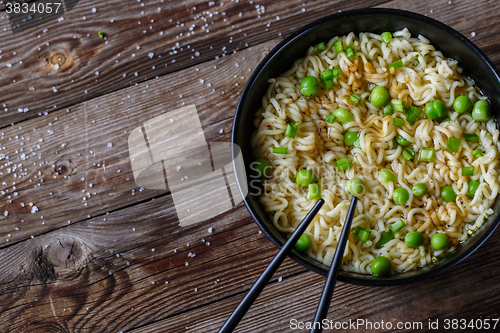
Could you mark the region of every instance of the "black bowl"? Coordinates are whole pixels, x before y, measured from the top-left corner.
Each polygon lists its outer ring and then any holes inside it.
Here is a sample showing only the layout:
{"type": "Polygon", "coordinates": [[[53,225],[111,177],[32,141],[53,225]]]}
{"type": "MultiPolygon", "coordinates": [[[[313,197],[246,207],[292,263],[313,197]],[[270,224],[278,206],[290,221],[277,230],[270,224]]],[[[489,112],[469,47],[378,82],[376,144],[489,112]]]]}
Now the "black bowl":
{"type": "MultiPolygon", "coordinates": [[[[397,31],[406,27],[414,37],[420,34],[429,39],[434,46],[446,56],[457,60],[467,76],[472,78],[485,95],[488,96],[498,125],[500,105],[500,78],[494,66],[479,48],[458,32],[444,24],[425,16],[406,11],[381,8],[383,9],[362,9],[337,13],[320,19],[294,32],[272,49],[256,68],[246,86],[238,104],[233,125],[232,142],[241,148],[247,176],[251,174],[249,165],[254,159],[249,139],[254,130],[253,120],[268,86],[267,80],[278,76],[292,67],[294,61],[305,56],[308,47],[328,40],[335,36],[345,35],[352,31],[357,34],[364,32],[381,33],[385,31],[397,31]]],[[[429,266],[405,273],[384,277],[378,277],[341,271],[338,279],[345,282],[366,285],[393,285],[418,281],[438,274],[457,264],[468,256],[488,238],[499,223],[500,201],[498,197],[493,206],[494,213],[475,234],[449,255],[429,266]]],[[[252,195],[251,187],[246,186],[251,189],[245,199],[245,204],[258,225],[277,247],[282,247],[287,237],[275,228],[258,200],[257,196],[252,195]]],[[[328,267],[303,254],[295,252],[290,255],[295,261],[320,274],[327,276],[328,267]]],[[[240,189],[243,182],[247,185],[250,179],[237,171],[240,189]]]]}

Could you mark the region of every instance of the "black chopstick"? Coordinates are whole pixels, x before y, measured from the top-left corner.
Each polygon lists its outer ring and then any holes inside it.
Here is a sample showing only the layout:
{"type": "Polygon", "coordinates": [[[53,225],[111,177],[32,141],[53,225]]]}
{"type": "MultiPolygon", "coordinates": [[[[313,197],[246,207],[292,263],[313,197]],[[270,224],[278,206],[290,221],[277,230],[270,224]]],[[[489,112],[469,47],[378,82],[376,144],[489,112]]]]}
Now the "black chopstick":
{"type": "Polygon", "coordinates": [[[322,326],[322,321],[326,318],[335,286],[339,270],[342,263],[346,245],[355,211],[358,199],[357,197],[353,196],[340,238],[330,268],[320,301],[318,305],[310,333],[320,333],[323,331],[322,326]]]}
{"type": "Polygon", "coordinates": [[[218,333],[229,333],[233,331],[260,293],[289,253],[305,230],[316,215],[325,202],[320,198],[313,208],[309,212],[301,223],[296,229],[278,253],[264,271],[231,315],[226,321],[218,333]]]}

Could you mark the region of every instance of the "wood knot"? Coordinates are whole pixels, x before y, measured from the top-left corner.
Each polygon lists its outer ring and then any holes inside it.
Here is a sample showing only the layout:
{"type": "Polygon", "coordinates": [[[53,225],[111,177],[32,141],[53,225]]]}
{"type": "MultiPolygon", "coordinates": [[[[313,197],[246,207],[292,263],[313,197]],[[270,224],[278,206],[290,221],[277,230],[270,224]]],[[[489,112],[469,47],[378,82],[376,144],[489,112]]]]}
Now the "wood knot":
{"type": "Polygon", "coordinates": [[[58,51],[58,52],[51,53],[53,54],[49,57],[49,61],[51,65],[62,67],[66,62],[67,57],[66,56],[63,52],[58,51]]]}
{"type": "Polygon", "coordinates": [[[91,251],[82,241],[71,237],[61,235],[51,239],[35,253],[36,257],[34,271],[34,275],[42,281],[46,282],[74,274],[86,265],[89,256],[91,251]]]}
{"type": "Polygon", "coordinates": [[[58,162],[54,165],[54,169],[53,173],[56,175],[70,175],[73,170],[71,161],[67,160],[58,162]]]}

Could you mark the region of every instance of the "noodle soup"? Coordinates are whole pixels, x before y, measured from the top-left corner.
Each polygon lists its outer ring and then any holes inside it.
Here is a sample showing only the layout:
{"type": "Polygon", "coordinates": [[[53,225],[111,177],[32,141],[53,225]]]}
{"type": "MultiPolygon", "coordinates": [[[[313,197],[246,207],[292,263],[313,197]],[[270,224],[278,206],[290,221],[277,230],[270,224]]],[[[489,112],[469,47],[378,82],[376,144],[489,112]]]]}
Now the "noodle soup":
{"type": "Polygon", "coordinates": [[[498,132],[486,99],[462,72],[457,62],[446,58],[424,36],[412,37],[407,29],[391,34],[353,33],[310,47],[306,57],[295,62],[292,68],[279,77],[269,80],[269,87],[256,114],[251,144],[257,160],[252,167],[262,176],[260,201],[277,230],[291,234],[320,197],[326,202],[305,233],[310,246],[298,247],[320,262],[330,266],[352,196],[357,195],[359,200],[342,267],[344,271],[380,275],[406,272],[429,264],[451,251],[480,227],[490,213],[499,188],[498,132]]]}

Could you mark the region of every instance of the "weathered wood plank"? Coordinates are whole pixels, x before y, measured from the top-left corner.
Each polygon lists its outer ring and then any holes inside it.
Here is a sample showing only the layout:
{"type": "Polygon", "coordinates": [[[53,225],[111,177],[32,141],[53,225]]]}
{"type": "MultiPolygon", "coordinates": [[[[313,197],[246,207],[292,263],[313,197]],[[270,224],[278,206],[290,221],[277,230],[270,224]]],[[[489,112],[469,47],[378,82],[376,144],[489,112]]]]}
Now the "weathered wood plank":
{"type": "Polygon", "coordinates": [[[217,0],[213,2],[199,1],[170,1],[156,0],[146,2],[114,0],[110,1],[82,1],[71,11],[64,16],[64,21],[55,20],[23,32],[23,39],[12,33],[6,15],[0,15],[0,65],[0,88],[0,105],[6,104],[8,111],[0,113],[0,129],[9,124],[36,117],[40,112],[57,110],[149,79],[186,68],[233,52],[286,34],[328,12],[371,6],[386,2],[382,0],[371,0],[356,1],[338,0],[334,1],[318,0],[308,2],[303,6],[303,2],[295,1],[287,3],[285,12],[283,3],[267,0],[258,2],[217,0]],[[105,33],[107,40],[100,39],[96,33],[100,30],[105,33]],[[31,110],[25,113],[17,110],[26,108],[31,110]],[[96,8],[97,12],[92,14],[92,8],[96,8]]]}
{"type": "MultiPolygon", "coordinates": [[[[178,332],[187,327],[196,332],[213,332],[220,326],[275,253],[275,247],[259,233],[243,207],[219,218],[188,229],[178,227],[169,197],[162,198],[109,214],[106,221],[102,218],[94,218],[15,245],[1,252],[2,260],[0,271],[18,271],[17,277],[6,276],[2,281],[1,291],[2,317],[11,330],[25,332],[59,325],[78,332],[114,331],[143,327],[136,332],[159,331],[178,332]],[[62,246],[73,246],[73,252],[68,260],[60,260],[67,254],[62,246]],[[147,229],[130,232],[133,225],[147,229]],[[32,254],[37,254],[43,259],[33,262],[32,254]],[[17,264],[6,265],[12,257],[17,264]],[[208,233],[208,226],[213,226],[213,234],[208,233]],[[196,253],[191,259],[187,253],[196,253]]],[[[499,315],[499,297],[488,297],[500,281],[497,268],[500,263],[496,253],[500,236],[498,231],[479,250],[461,264],[438,277],[409,285],[381,288],[356,286],[339,283],[328,318],[343,321],[360,318],[372,321],[422,321],[449,318],[477,319],[479,312],[470,311],[478,299],[482,300],[480,315],[484,318],[494,318],[499,315]],[[477,285],[490,285],[486,289],[477,285]],[[475,278],[470,280],[472,271],[475,278]]],[[[271,283],[242,322],[238,332],[287,332],[290,319],[305,321],[311,320],[325,279],[312,273],[303,273],[304,269],[288,260],[272,280],[284,277],[283,283],[271,283]]]]}
{"type": "MultiPolygon", "coordinates": [[[[372,323],[391,322],[392,329],[371,330],[363,324],[355,329],[339,329],[343,332],[378,331],[385,332],[429,332],[436,331],[429,328],[429,319],[433,322],[439,320],[439,328],[444,331],[444,319],[463,319],[467,321],[487,318],[494,319],[500,316],[500,300],[496,297],[491,297],[492,292],[498,291],[497,285],[500,281],[498,270],[499,259],[495,256],[500,238],[498,230],[478,251],[462,263],[446,272],[433,278],[409,285],[389,287],[368,287],[351,285],[338,282],[327,319],[341,323],[360,320],[368,321],[372,323]],[[398,322],[405,323],[421,323],[423,329],[397,329],[398,322]],[[471,272],[481,280],[470,279],[471,272]]],[[[283,279],[281,283],[276,281],[277,273],[234,332],[290,332],[291,319],[303,323],[312,321],[321,294],[325,279],[311,272],[305,272],[283,279]]],[[[202,307],[129,331],[135,333],[158,332],[217,332],[244,295],[240,294],[219,301],[209,306],[202,307]]],[[[310,332],[305,329],[298,329],[297,332],[310,332]]]]}
{"type": "MultiPolygon", "coordinates": [[[[105,218],[95,218],[42,235],[2,250],[0,297],[2,316],[1,330],[28,332],[61,325],[71,330],[92,332],[124,330],[176,314],[191,308],[213,302],[246,288],[265,263],[265,259],[276,253],[276,248],[258,230],[243,207],[229,212],[222,217],[187,228],[180,228],[173,210],[170,195],[110,214],[105,218]],[[208,227],[212,227],[212,233],[208,232],[208,227]]],[[[285,276],[305,270],[289,260],[280,271],[285,276]]]]}
{"type": "Polygon", "coordinates": [[[236,104],[246,78],[275,42],[268,42],[221,59],[204,63],[197,67],[170,74],[160,78],[76,105],[68,110],[60,110],[43,117],[38,117],[1,131],[2,153],[9,157],[0,165],[1,189],[5,194],[0,197],[0,211],[2,215],[0,226],[0,248],[19,241],[95,216],[162,195],[162,190],[143,190],[135,184],[128,153],[128,137],[132,131],[149,119],[185,105],[196,104],[207,142],[228,141],[236,104]],[[169,82],[177,82],[177,87],[169,82]]]}
{"type": "MultiPolygon", "coordinates": [[[[115,61],[116,45],[129,47],[127,52],[137,52],[132,38],[142,32],[127,24],[144,16],[118,8],[114,12],[125,13],[122,22],[126,28],[117,27],[114,48],[100,50],[97,42],[89,39],[76,46],[80,57],[76,61],[95,60],[79,64],[62,79],[59,72],[52,78],[40,76],[38,80],[46,83],[36,102],[42,106],[55,95],[65,93],[58,108],[50,107],[50,115],[20,122],[15,126],[0,130],[2,146],[16,164],[22,163],[23,180],[0,174],[10,193],[0,197],[0,214],[8,207],[9,216],[0,220],[0,331],[22,332],[216,332],[277,250],[261,233],[242,206],[223,215],[189,228],[178,227],[170,196],[163,192],[139,191],[133,183],[126,150],[126,137],[137,125],[167,109],[182,106],[182,103],[204,104],[198,109],[208,141],[228,140],[235,103],[249,72],[272,43],[237,52],[236,54],[124,89],[128,84],[206,61],[221,52],[200,51],[200,57],[190,60],[189,55],[179,56],[166,72],[149,71],[147,52],[161,50],[165,55],[171,45],[158,40],[158,36],[145,39],[150,46],[141,44],[142,60],[120,60],[120,65],[109,66],[115,61]],[[98,95],[119,89],[121,91],[73,105],[91,97],[71,96],[71,91],[51,92],[53,83],[87,75],[83,80],[91,88],[95,70],[112,67],[116,72],[99,75],[98,95]],[[114,83],[112,74],[140,72],[133,80],[114,83]],[[35,153],[27,160],[15,160],[34,147],[35,153]],[[34,214],[26,203],[34,202],[41,211],[34,214]],[[212,88],[198,86],[197,79],[203,78],[212,88]],[[83,207],[83,189],[92,194],[83,207]],[[61,105],[72,105],[68,114],[61,105]],[[43,177],[43,186],[33,187],[43,177]],[[213,235],[206,230],[213,226],[213,235]]],[[[438,277],[408,286],[369,288],[339,283],[328,318],[344,321],[361,318],[372,321],[424,321],[427,319],[498,318],[500,316],[498,265],[499,230],[475,253],[460,265],[438,277]]],[[[288,259],[237,329],[241,332],[288,332],[289,318],[311,321],[324,280],[288,259]],[[282,282],[275,282],[278,276],[284,277],[282,282]]],[[[284,34],[326,13],[361,4],[351,2],[308,1],[305,14],[296,14],[303,4],[258,2],[267,6],[263,18],[272,19],[278,14],[282,19],[272,23],[267,32],[265,23],[253,21],[255,7],[238,19],[237,8],[243,4],[225,4],[227,21],[248,34],[245,36],[234,36],[232,44],[222,38],[231,30],[218,20],[210,38],[200,38],[196,47],[225,44],[230,51],[245,48],[244,42],[251,44],[284,34]]],[[[426,13],[470,36],[470,32],[477,32],[473,39],[498,66],[498,9],[494,2],[413,2],[393,1],[383,5],[426,13]]],[[[183,23],[192,5],[201,6],[198,1],[169,4],[171,13],[176,13],[183,23]]],[[[76,29],[76,23],[73,26],[80,37],[101,28],[95,22],[108,23],[109,15],[76,29]]],[[[101,16],[104,7],[89,1],[79,5],[78,20],[84,12],[90,18],[90,8],[96,6],[101,16]]],[[[29,49],[35,44],[27,37],[26,42],[18,39],[19,49],[35,53],[29,49]]],[[[58,41],[59,36],[51,30],[43,35],[43,42],[58,41]]],[[[74,34],[58,31],[61,43],[70,43],[74,34]]],[[[5,80],[0,97],[18,86],[5,80]]],[[[179,34],[181,29],[165,28],[166,39],[179,34]]],[[[29,112],[20,114],[19,122],[32,116],[29,112]]],[[[155,2],[145,4],[144,8],[155,9],[155,2]]],[[[14,51],[14,40],[6,39],[14,51]]],[[[29,74],[30,65],[22,70],[29,74]]]]}

